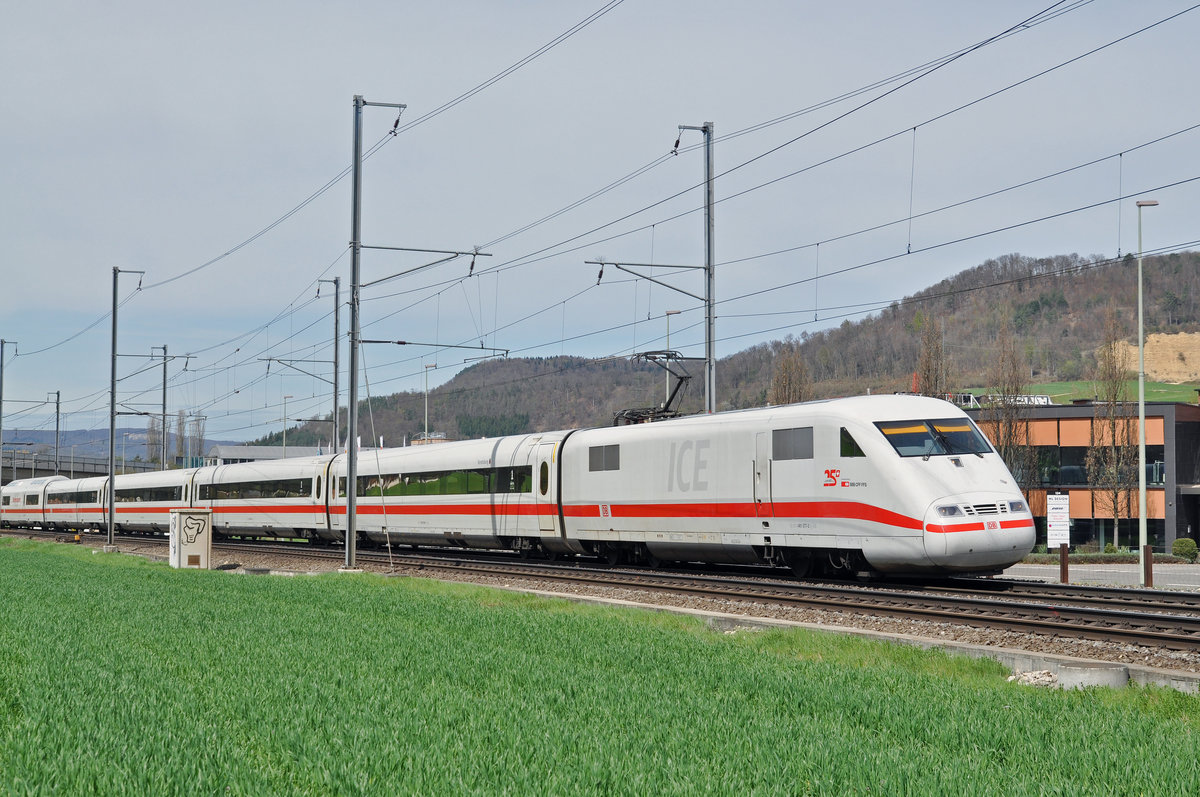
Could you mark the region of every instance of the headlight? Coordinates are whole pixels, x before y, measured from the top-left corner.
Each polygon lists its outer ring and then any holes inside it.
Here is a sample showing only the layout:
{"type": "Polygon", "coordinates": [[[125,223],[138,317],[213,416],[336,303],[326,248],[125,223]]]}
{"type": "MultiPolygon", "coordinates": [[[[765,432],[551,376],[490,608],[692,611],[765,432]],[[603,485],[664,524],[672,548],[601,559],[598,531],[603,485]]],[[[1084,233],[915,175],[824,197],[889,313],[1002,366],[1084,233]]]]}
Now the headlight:
{"type": "Polygon", "coordinates": [[[958,505],[947,505],[945,506],[939,506],[935,508],[939,516],[944,517],[948,517],[959,516],[963,514],[958,505]]]}
{"type": "Polygon", "coordinates": [[[1010,512],[1017,513],[1029,511],[1024,501],[1009,501],[1009,508],[1010,512]]]}

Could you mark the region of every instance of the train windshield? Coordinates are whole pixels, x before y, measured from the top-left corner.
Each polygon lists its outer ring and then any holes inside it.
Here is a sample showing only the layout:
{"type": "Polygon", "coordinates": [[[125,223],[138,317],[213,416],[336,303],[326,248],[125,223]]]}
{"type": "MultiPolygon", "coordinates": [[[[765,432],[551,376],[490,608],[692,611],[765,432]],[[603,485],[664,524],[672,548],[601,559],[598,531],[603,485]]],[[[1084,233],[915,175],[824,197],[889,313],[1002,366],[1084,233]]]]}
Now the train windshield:
{"type": "Polygon", "coordinates": [[[949,419],[879,422],[875,424],[902,457],[990,453],[992,449],[986,439],[968,419],[949,419]]]}

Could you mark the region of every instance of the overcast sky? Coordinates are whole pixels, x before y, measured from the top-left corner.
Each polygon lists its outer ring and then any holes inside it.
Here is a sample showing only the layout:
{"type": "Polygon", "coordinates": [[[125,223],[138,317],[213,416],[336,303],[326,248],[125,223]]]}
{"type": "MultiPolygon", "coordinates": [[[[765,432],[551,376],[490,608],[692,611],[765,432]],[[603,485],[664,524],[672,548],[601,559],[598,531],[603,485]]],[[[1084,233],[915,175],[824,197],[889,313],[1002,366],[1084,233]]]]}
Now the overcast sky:
{"type": "MultiPolygon", "coordinates": [[[[106,429],[113,267],[146,273],[120,276],[119,353],[122,404],[151,411],[160,400],[161,370],[148,369],[152,347],[167,345],[170,361],[168,409],[203,413],[209,439],[249,439],[278,428],[283,395],[291,418],[329,412],[333,328],[333,287],[315,281],[338,276],[349,299],[350,179],[317,193],[351,166],[354,94],[371,102],[408,104],[393,138],[396,110],[368,106],[363,117],[364,162],[362,239],[365,245],[487,252],[491,257],[463,258],[362,290],[363,338],[496,347],[518,356],[609,356],[662,347],[670,308],[672,348],[703,356],[703,311],[695,298],[608,268],[597,286],[595,259],[661,264],[654,274],[692,295],[704,293],[700,273],[665,266],[703,264],[703,136],[685,131],[677,156],[670,156],[680,125],[715,124],[717,354],[835,325],[1001,254],[1114,256],[1137,249],[1136,199],[1158,199],[1144,217],[1146,250],[1180,248],[1200,238],[1197,73],[1200,10],[1175,0],[1062,2],[1048,0],[891,2],[572,0],[512,2],[67,2],[7,3],[0,33],[0,240],[3,244],[0,337],[6,339],[4,374],[4,428],[54,425],[33,402],[61,389],[67,429],[106,429]],[[478,88],[456,105],[406,130],[413,122],[478,88]],[[575,204],[645,167],[653,167],[597,197],[575,204]]],[[[363,352],[370,395],[423,389],[427,363],[432,384],[446,381],[480,351],[366,344],[363,352]]],[[[424,264],[439,256],[372,250],[362,254],[363,283],[424,264]]]]}

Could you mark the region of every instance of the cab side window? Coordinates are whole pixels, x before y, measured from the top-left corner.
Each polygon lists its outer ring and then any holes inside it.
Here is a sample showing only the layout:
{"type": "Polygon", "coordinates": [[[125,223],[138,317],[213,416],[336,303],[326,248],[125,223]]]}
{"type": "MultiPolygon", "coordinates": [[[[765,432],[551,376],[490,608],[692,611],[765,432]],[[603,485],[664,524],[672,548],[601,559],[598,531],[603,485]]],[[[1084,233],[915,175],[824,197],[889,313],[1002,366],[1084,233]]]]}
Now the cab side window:
{"type": "Polygon", "coordinates": [[[865,454],[846,428],[842,427],[840,431],[840,455],[843,457],[865,457],[865,454]]]}

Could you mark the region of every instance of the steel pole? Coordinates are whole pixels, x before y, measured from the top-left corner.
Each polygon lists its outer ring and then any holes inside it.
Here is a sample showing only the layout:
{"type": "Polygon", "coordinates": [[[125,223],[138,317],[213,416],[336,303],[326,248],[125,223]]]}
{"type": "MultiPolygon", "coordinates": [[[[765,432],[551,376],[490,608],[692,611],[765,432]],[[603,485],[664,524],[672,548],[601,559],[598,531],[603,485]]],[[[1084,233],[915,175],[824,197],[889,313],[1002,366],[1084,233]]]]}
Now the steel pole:
{"type": "Polygon", "coordinates": [[[353,139],[351,266],[349,352],[349,393],[346,480],[346,498],[345,569],[355,569],[356,523],[358,367],[360,267],[359,263],[361,244],[360,232],[361,226],[361,124],[364,101],[362,95],[354,95],[353,139]]]}
{"type": "Polygon", "coordinates": [[[56,393],[56,420],[55,443],[55,475],[59,475],[60,467],[60,418],[61,392],[59,389],[56,393]]]}
{"type": "Polygon", "coordinates": [[[115,404],[117,357],[118,279],[120,271],[119,267],[113,267],[111,337],[110,400],[109,446],[109,475],[107,505],[108,509],[107,524],[107,546],[114,546],[115,474],[115,430],[116,408],[115,404]]]}
{"type": "Polygon", "coordinates": [[[333,450],[335,455],[340,448],[339,411],[339,351],[340,329],[340,277],[335,277],[333,281],[335,290],[334,339],[333,362],[333,450]]]}
{"type": "Polygon", "coordinates": [[[1137,201],[1138,215],[1138,374],[1139,449],[1138,470],[1139,499],[1139,584],[1144,587],[1146,582],[1147,512],[1146,479],[1145,467],[1146,461],[1144,361],[1143,274],[1142,213],[1143,207],[1154,206],[1158,203],[1153,200],[1137,201]]]}
{"type": "MultiPolygon", "coordinates": [[[[0,483],[2,483],[3,459],[3,377],[4,351],[5,347],[9,342],[0,338],[0,483]]],[[[3,504],[0,500],[0,528],[2,528],[2,522],[3,504]]]]}
{"type": "MultiPolygon", "coordinates": [[[[665,388],[663,409],[666,410],[670,395],[670,371],[667,367],[665,375],[665,388]]],[[[668,353],[667,357],[670,357],[670,314],[669,310],[665,315],[666,323],[666,349],[668,353]]]]}
{"type": "Polygon", "coordinates": [[[706,283],[705,295],[706,309],[706,413],[716,412],[715,333],[715,242],[714,219],[714,163],[713,148],[714,126],[712,122],[705,122],[702,128],[705,136],[706,163],[705,170],[706,189],[705,194],[705,261],[706,283]]]}
{"type": "Polygon", "coordinates": [[[166,429],[167,415],[167,375],[168,349],[165,343],[163,349],[162,397],[161,436],[161,453],[160,470],[167,470],[167,433],[166,429]]]}
{"type": "Polygon", "coordinates": [[[291,394],[283,396],[283,419],[282,442],[282,458],[287,459],[286,448],[286,434],[288,418],[287,415],[287,400],[290,398],[295,398],[291,394]]]}

